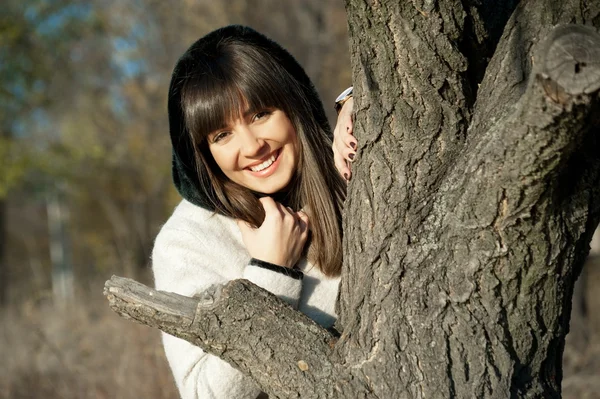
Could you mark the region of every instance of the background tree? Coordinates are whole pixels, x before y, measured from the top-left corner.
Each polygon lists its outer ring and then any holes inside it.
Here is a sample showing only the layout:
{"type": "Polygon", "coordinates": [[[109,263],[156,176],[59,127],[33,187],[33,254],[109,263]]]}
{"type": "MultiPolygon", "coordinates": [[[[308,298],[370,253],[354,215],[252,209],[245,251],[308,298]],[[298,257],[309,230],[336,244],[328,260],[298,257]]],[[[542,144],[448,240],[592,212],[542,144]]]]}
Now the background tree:
{"type": "Polygon", "coordinates": [[[171,71],[177,59],[192,42],[213,29],[232,23],[251,24],[287,47],[309,71],[325,102],[331,104],[337,93],[351,82],[344,8],[338,0],[301,0],[283,3],[273,0],[187,1],[6,0],[0,13],[0,118],[2,122],[0,152],[0,250],[5,255],[0,263],[0,288],[4,304],[0,308],[0,355],[5,360],[0,378],[0,399],[28,396],[33,390],[41,397],[80,398],[115,397],[173,398],[176,394],[157,331],[140,329],[122,322],[107,308],[99,287],[112,272],[150,282],[149,252],[158,231],[180,199],[171,183],[166,98],[171,71]],[[58,286],[59,257],[50,257],[53,240],[70,261],[73,300],[59,307],[58,286]],[[52,213],[52,198],[59,198],[62,224],[51,239],[52,213]]]}
{"type": "Polygon", "coordinates": [[[116,279],[106,284],[110,301],[118,311],[193,342],[251,375],[264,390],[275,397],[535,397],[560,397],[562,373],[561,362],[569,320],[572,293],[599,218],[600,157],[598,153],[600,66],[600,37],[591,25],[600,25],[600,6],[592,1],[534,1],[501,3],[489,1],[380,2],[347,1],[356,102],[356,131],[361,147],[346,205],[344,226],[345,260],[339,305],[339,339],[252,285],[238,280],[199,299],[152,293],[147,288],[116,279]],[[263,336],[258,349],[247,337],[263,336]]]}
{"type": "MultiPolygon", "coordinates": [[[[69,107],[69,99],[72,92],[77,62],[63,63],[82,42],[102,31],[101,23],[85,4],[69,1],[57,1],[49,2],[35,1],[27,3],[10,0],[3,3],[3,12],[0,16],[0,105],[0,156],[3,162],[0,172],[0,305],[9,302],[9,287],[15,270],[10,270],[7,249],[14,236],[8,227],[7,194],[19,187],[28,186],[38,196],[46,190],[55,192],[56,178],[61,175],[58,167],[50,162],[45,164],[46,157],[39,155],[53,152],[53,148],[57,142],[56,121],[52,114],[69,107]],[[62,68],[64,73],[56,73],[57,68],[62,68]],[[42,171],[46,178],[39,178],[42,171]],[[41,134],[47,135],[41,140],[41,134]]],[[[26,233],[24,246],[28,247],[31,240],[26,233]]],[[[62,246],[65,242],[54,242],[55,246],[62,246]]],[[[58,236],[50,234],[49,241],[58,236]]],[[[97,54],[103,54],[96,45],[97,54]]]]}
{"type": "Polygon", "coordinates": [[[208,1],[166,3],[150,0],[130,2],[61,0],[32,0],[25,2],[8,0],[0,17],[1,30],[0,99],[3,136],[0,140],[0,153],[3,163],[0,176],[0,243],[0,266],[0,287],[6,286],[5,298],[8,303],[19,303],[53,287],[52,270],[60,257],[50,258],[50,247],[60,248],[71,261],[75,287],[93,287],[98,275],[114,272],[144,281],[149,281],[147,265],[154,238],[178,199],[171,183],[169,164],[170,145],[165,111],[168,85],[173,64],[189,45],[206,32],[231,23],[249,24],[266,32],[293,50],[307,67],[330,104],[338,91],[350,82],[343,7],[335,1],[302,0],[288,4],[269,0],[220,3],[208,1]],[[49,234],[49,226],[61,225],[48,209],[60,209],[70,216],[64,223],[64,234],[49,234]],[[46,206],[56,198],[60,198],[60,207],[46,206]],[[270,9],[268,22],[258,10],[270,9]]]}

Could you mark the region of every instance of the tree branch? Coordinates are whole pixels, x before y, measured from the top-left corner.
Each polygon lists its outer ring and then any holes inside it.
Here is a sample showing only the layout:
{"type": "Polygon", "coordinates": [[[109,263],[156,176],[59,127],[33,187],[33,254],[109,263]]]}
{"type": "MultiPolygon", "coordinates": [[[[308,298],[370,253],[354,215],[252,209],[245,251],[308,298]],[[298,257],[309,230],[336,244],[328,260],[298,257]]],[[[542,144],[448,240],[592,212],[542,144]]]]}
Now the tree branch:
{"type": "MultiPolygon", "coordinates": [[[[540,212],[543,203],[550,201],[552,209],[546,209],[547,215],[554,215],[564,210],[564,205],[558,199],[566,197],[564,183],[558,175],[579,177],[583,172],[571,170],[572,158],[581,157],[582,144],[599,129],[600,123],[596,115],[600,112],[600,49],[600,36],[594,29],[575,25],[563,25],[555,28],[544,42],[536,56],[538,60],[523,96],[512,108],[512,113],[495,122],[490,129],[471,139],[436,198],[436,208],[432,219],[445,220],[450,227],[458,223],[468,229],[477,229],[495,225],[498,230],[507,223],[511,224],[540,212]]],[[[588,178],[597,179],[596,173],[588,178]]],[[[438,225],[429,229],[442,228],[438,225]]]]}
{"type": "Polygon", "coordinates": [[[469,131],[486,131],[497,121],[512,112],[511,108],[523,95],[528,84],[534,64],[539,64],[539,59],[533,56],[536,47],[541,39],[546,38],[554,25],[567,23],[590,24],[597,18],[598,7],[585,0],[575,0],[563,2],[555,2],[544,0],[533,0],[525,2],[520,2],[504,29],[503,35],[485,72],[485,76],[479,88],[477,101],[469,131]]]}
{"type": "Polygon", "coordinates": [[[334,382],[339,374],[330,357],[336,338],[305,315],[295,310],[272,294],[246,280],[233,280],[222,286],[216,286],[197,297],[191,298],[172,293],[158,291],[130,279],[113,276],[105,285],[104,292],[112,309],[120,315],[186,340],[208,352],[221,358],[253,378],[263,390],[272,397],[283,398],[291,397],[316,398],[333,397],[334,382]]]}
{"type": "MultiPolygon", "coordinates": [[[[468,173],[488,174],[488,181],[501,185],[512,191],[527,190],[530,194],[535,187],[543,191],[556,176],[557,172],[580,146],[584,138],[597,123],[594,116],[600,105],[597,92],[600,88],[600,37],[593,28],[574,25],[563,25],[555,28],[549,35],[536,55],[537,62],[526,90],[521,98],[512,108],[512,112],[492,125],[490,129],[471,141],[464,153],[465,163],[458,162],[454,177],[463,180],[468,173]]],[[[460,187],[456,181],[449,180],[447,186],[460,187]]],[[[531,197],[531,201],[536,201],[538,197],[531,197]]],[[[472,199],[482,197],[478,194],[472,199]]]]}

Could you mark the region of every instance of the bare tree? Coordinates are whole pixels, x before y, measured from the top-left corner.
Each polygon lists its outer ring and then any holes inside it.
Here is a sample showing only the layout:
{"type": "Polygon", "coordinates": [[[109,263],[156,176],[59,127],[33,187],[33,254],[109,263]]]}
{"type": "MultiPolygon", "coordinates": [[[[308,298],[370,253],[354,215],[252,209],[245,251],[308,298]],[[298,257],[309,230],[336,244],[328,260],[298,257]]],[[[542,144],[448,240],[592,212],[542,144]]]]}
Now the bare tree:
{"type": "Polygon", "coordinates": [[[338,338],[247,281],[235,281],[195,299],[157,291],[116,277],[107,282],[106,292],[115,311],[183,338],[220,357],[254,378],[271,397],[346,398],[560,397],[563,347],[568,329],[574,283],[581,270],[593,232],[599,221],[600,155],[598,143],[600,100],[600,36],[591,25],[600,23],[600,6],[597,2],[570,0],[562,2],[532,0],[527,2],[461,1],[347,1],[355,89],[356,131],[361,147],[346,202],[344,229],[345,261],[340,288],[338,338]],[[259,349],[250,339],[261,335],[259,349]]]}

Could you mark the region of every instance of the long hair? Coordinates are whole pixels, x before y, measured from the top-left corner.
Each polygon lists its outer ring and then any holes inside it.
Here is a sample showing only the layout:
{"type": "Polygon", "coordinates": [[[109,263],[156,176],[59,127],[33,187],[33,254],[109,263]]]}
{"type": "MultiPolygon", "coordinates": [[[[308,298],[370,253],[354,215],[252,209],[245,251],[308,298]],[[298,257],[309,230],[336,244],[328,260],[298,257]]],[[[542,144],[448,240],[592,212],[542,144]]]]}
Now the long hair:
{"type": "Polygon", "coordinates": [[[238,117],[241,109],[260,110],[270,108],[280,109],[287,115],[296,131],[299,145],[299,163],[291,182],[284,192],[273,194],[274,199],[297,211],[301,209],[308,214],[311,227],[311,236],[308,249],[308,257],[326,276],[340,275],[342,260],[341,210],[345,194],[345,184],[335,168],[331,151],[331,140],[328,126],[324,126],[316,121],[306,92],[281,61],[272,56],[266,49],[256,44],[230,37],[223,39],[192,53],[193,67],[188,70],[181,83],[181,102],[185,127],[193,145],[200,189],[205,191],[216,212],[234,218],[243,220],[256,227],[261,225],[265,217],[263,208],[258,199],[260,194],[229,180],[216,164],[208,148],[208,135],[238,117]]]}

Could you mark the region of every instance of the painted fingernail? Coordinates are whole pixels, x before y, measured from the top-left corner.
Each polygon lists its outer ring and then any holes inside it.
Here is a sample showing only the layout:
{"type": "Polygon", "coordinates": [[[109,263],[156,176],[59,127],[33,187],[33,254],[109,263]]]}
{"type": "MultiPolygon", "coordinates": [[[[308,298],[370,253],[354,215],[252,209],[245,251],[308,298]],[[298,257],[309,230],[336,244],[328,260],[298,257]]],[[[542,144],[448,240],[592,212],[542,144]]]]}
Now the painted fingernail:
{"type": "Polygon", "coordinates": [[[352,149],[356,150],[357,144],[356,142],[350,142],[350,147],[351,145],[352,149]]]}
{"type": "Polygon", "coordinates": [[[352,161],[353,161],[355,157],[355,153],[350,153],[348,156],[348,158],[352,161]]]}

